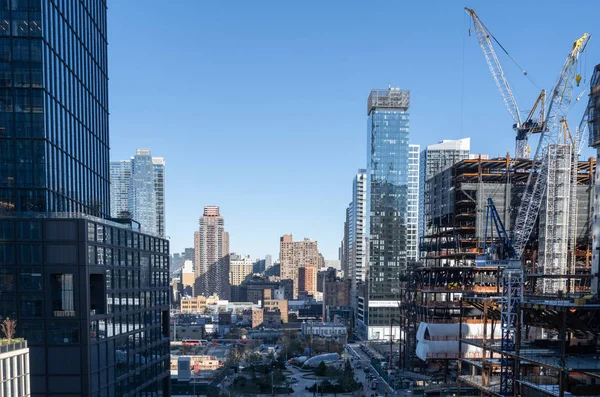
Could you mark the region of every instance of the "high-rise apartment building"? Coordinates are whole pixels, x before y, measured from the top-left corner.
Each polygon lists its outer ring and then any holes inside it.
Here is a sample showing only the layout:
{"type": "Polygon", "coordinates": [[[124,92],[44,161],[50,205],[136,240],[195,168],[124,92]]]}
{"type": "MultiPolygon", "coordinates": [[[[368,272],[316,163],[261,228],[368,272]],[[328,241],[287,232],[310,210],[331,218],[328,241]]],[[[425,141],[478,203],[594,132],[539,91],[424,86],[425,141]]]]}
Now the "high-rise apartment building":
{"type": "Polygon", "coordinates": [[[344,223],[343,239],[341,243],[341,254],[340,258],[341,264],[341,269],[344,274],[344,277],[349,278],[350,276],[351,270],[350,240],[350,236],[352,232],[352,226],[351,222],[352,214],[352,209],[353,203],[351,202],[346,209],[346,215],[344,223]]]}
{"type": "Polygon", "coordinates": [[[9,0],[0,2],[4,30],[0,28],[0,209],[3,214],[0,224],[0,317],[17,319],[17,335],[27,340],[31,356],[30,376],[31,396],[98,396],[169,395],[169,245],[167,240],[141,233],[131,224],[110,222],[110,173],[109,146],[106,0],[70,1],[9,0]]]}
{"type": "Polygon", "coordinates": [[[308,265],[317,265],[319,261],[318,243],[307,238],[302,241],[298,241],[294,242],[291,234],[286,234],[280,238],[280,269],[281,279],[289,279],[293,280],[294,290],[293,298],[297,298],[299,289],[298,288],[299,283],[298,272],[298,268],[308,265]]]}
{"type": "MultiPolygon", "coordinates": [[[[408,159],[409,155],[409,91],[391,87],[386,90],[372,90],[368,99],[367,170],[367,219],[369,242],[369,264],[367,292],[367,313],[363,321],[358,323],[360,331],[369,339],[384,339],[389,338],[391,318],[398,318],[400,295],[400,271],[407,266],[408,159]]],[[[394,339],[400,339],[400,326],[395,326],[391,329],[394,339]]]]}
{"type": "Polygon", "coordinates": [[[195,272],[196,280],[195,284],[194,295],[210,296],[216,294],[222,299],[229,299],[230,294],[229,277],[230,268],[229,263],[229,236],[224,227],[224,219],[220,214],[220,210],[218,206],[205,206],[204,213],[199,222],[199,231],[195,233],[194,238],[195,266],[195,272]]]}
{"type": "Polygon", "coordinates": [[[419,166],[420,168],[420,145],[410,144],[409,147],[408,170],[408,196],[407,203],[408,207],[407,212],[407,257],[408,261],[417,261],[419,257],[419,252],[418,248],[419,242],[419,225],[420,177],[419,166]]]}
{"type": "MultiPolygon", "coordinates": [[[[349,213],[348,222],[348,244],[349,268],[348,273],[345,273],[344,278],[349,281],[349,285],[351,301],[351,306],[356,310],[358,307],[358,285],[365,282],[367,263],[366,249],[367,189],[367,178],[366,169],[359,169],[353,180],[352,189],[352,200],[349,213]]],[[[354,314],[358,316],[359,312],[354,314]]],[[[364,300],[364,296],[360,298],[364,300]]]]}
{"type": "Polygon", "coordinates": [[[420,159],[419,201],[419,208],[421,208],[419,215],[419,223],[418,232],[420,237],[427,233],[427,222],[424,214],[428,197],[428,186],[427,181],[432,177],[447,168],[462,160],[470,158],[470,137],[457,140],[443,140],[436,144],[427,146],[421,153],[420,159]]]}
{"type": "Polygon", "coordinates": [[[110,166],[110,180],[111,184],[110,189],[111,217],[116,218],[131,218],[132,216],[129,207],[129,200],[131,177],[131,160],[122,160],[120,161],[111,161],[110,166]]]}
{"type": "Polygon", "coordinates": [[[150,150],[146,149],[137,149],[135,155],[129,160],[111,161],[110,168],[111,192],[111,217],[116,218],[130,218],[141,224],[142,231],[155,234],[164,237],[166,224],[165,217],[165,159],[160,157],[152,157],[150,150]]]}

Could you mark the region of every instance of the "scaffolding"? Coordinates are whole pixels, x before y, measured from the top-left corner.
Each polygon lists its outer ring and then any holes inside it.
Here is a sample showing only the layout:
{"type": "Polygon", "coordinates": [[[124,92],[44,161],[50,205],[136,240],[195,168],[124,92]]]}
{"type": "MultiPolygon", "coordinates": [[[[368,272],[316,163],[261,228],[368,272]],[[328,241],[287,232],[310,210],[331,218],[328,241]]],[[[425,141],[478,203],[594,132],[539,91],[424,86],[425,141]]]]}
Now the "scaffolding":
{"type": "MultiPolygon", "coordinates": [[[[600,382],[600,351],[597,344],[600,331],[600,301],[563,296],[553,300],[539,299],[532,295],[526,295],[524,299],[516,308],[515,320],[521,324],[515,328],[514,346],[503,345],[504,339],[498,340],[493,337],[484,339],[460,338],[461,345],[477,346],[484,351],[482,359],[465,358],[462,353],[459,361],[458,383],[475,388],[485,395],[498,396],[509,395],[520,396],[583,396],[598,395],[597,389],[600,382]],[[502,367],[503,361],[512,364],[512,389],[508,395],[502,384],[502,367]]],[[[484,325],[490,319],[502,314],[502,305],[500,301],[472,297],[463,299],[465,306],[472,306],[481,309],[484,325]]]]}

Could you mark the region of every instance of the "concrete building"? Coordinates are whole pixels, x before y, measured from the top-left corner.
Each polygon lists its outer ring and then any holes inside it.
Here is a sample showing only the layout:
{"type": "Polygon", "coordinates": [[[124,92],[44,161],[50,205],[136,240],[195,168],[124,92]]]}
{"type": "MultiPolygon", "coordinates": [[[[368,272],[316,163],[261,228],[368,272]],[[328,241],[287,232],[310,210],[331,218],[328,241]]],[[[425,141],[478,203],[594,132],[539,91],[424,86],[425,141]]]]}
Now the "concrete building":
{"type": "Polygon", "coordinates": [[[302,332],[305,336],[324,337],[330,337],[339,338],[345,340],[347,336],[347,329],[345,325],[341,323],[328,322],[312,321],[306,321],[302,323],[302,332]]]}
{"type": "Polygon", "coordinates": [[[455,140],[443,140],[436,144],[427,146],[421,153],[419,170],[420,174],[419,189],[419,206],[420,210],[419,229],[419,237],[423,236],[426,232],[426,222],[424,216],[423,218],[428,186],[427,181],[433,176],[456,163],[470,157],[470,138],[455,140]]]}
{"type": "Polygon", "coordinates": [[[324,283],[323,304],[325,309],[329,306],[342,306],[342,307],[350,305],[350,292],[351,280],[345,279],[341,280],[325,280],[324,283]]]}
{"type": "Polygon", "coordinates": [[[407,214],[407,257],[408,261],[418,261],[419,229],[419,221],[420,173],[419,169],[420,165],[420,145],[409,144],[408,175],[408,196],[407,203],[408,207],[407,214]]]}
{"type": "Polygon", "coordinates": [[[264,289],[264,298],[262,306],[264,310],[272,312],[275,311],[279,311],[281,315],[281,320],[284,324],[288,322],[288,317],[289,307],[287,299],[281,299],[281,295],[273,293],[276,292],[269,289],[264,289]]]}
{"type": "Polygon", "coordinates": [[[247,278],[253,274],[255,262],[251,259],[249,255],[241,255],[234,253],[230,253],[230,266],[229,281],[231,289],[231,300],[235,302],[244,301],[241,291],[241,285],[247,278]]]}
{"type": "Polygon", "coordinates": [[[314,296],[317,291],[317,267],[311,264],[307,264],[298,268],[298,292],[306,292],[310,295],[314,296]]]}
{"type": "Polygon", "coordinates": [[[294,283],[294,297],[298,296],[299,286],[298,269],[306,265],[312,265],[317,266],[319,260],[318,243],[307,238],[302,241],[298,241],[294,242],[291,234],[286,234],[280,238],[280,269],[281,279],[291,279],[294,283]]]}
{"type": "Polygon", "coordinates": [[[199,222],[199,231],[194,234],[195,270],[195,284],[194,295],[201,295],[208,296],[216,293],[222,299],[229,299],[230,294],[229,275],[230,271],[229,258],[229,236],[224,227],[224,218],[222,217],[218,206],[205,206],[204,213],[199,222]]]}
{"type": "Polygon", "coordinates": [[[29,349],[26,341],[14,341],[11,343],[5,340],[0,340],[0,370],[0,397],[28,397],[31,395],[30,380],[30,362],[29,349]]]}
{"type": "Polygon", "coordinates": [[[133,219],[141,224],[142,231],[157,234],[164,237],[166,229],[165,208],[165,159],[160,157],[152,157],[150,150],[146,149],[137,149],[135,155],[129,160],[111,161],[110,166],[111,192],[111,217],[116,218],[129,218],[133,219]]]}
{"type": "Polygon", "coordinates": [[[366,339],[377,339],[382,340],[389,338],[390,330],[397,340],[400,336],[399,326],[390,327],[390,320],[398,316],[398,303],[400,299],[400,272],[407,267],[407,221],[409,138],[409,115],[410,91],[390,87],[386,90],[372,90],[368,98],[367,165],[367,219],[369,243],[369,264],[367,296],[365,302],[368,306],[365,316],[358,323],[358,332],[366,339]]]}
{"type": "MultiPolygon", "coordinates": [[[[590,95],[588,105],[588,110],[589,146],[596,148],[596,161],[600,160],[600,63],[594,67],[594,72],[590,81],[590,95]]],[[[596,171],[595,175],[593,211],[592,218],[592,236],[593,240],[592,257],[591,272],[594,277],[591,284],[591,292],[597,295],[600,290],[600,189],[600,173],[596,171]]]]}
{"type": "Polygon", "coordinates": [[[272,255],[268,254],[269,255],[266,255],[264,260],[265,262],[265,271],[268,271],[273,265],[272,255]]]}

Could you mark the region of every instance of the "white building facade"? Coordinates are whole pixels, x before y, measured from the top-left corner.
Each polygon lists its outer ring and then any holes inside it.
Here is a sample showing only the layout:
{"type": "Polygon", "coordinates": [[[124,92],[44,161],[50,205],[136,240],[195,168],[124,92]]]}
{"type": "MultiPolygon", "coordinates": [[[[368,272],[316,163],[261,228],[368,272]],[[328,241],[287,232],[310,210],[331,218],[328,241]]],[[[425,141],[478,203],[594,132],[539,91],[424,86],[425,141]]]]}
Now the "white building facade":
{"type": "Polygon", "coordinates": [[[419,213],[420,179],[420,174],[419,170],[420,164],[420,145],[409,144],[408,173],[408,190],[407,203],[408,207],[407,214],[407,261],[418,261],[419,233],[419,213]]]}

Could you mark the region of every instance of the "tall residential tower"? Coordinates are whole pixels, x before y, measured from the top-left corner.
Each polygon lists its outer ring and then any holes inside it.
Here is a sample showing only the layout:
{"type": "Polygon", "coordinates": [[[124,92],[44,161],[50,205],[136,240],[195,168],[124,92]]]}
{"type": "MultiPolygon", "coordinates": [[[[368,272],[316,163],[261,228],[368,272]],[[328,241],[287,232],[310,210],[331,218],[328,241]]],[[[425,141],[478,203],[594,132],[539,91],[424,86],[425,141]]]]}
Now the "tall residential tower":
{"type": "Polygon", "coordinates": [[[111,161],[110,168],[111,192],[111,217],[116,218],[130,218],[141,224],[142,231],[165,237],[165,159],[160,157],[152,157],[150,150],[146,149],[137,149],[135,155],[129,160],[111,161]]]}
{"type": "MultiPolygon", "coordinates": [[[[358,323],[364,336],[370,339],[384,339],[389,338],[391,318],[398,318],[400,295],[400,270],[406,268],[408,243],[407,238],[409,139],[409,91],[391,87],[386,90],[372,90],[368,99],[367,170],[367,219],[369,242],[369,263],[367,293],[368,306],[365,321],[358,323]]],[[[400,330],[397,325],[391,329],[395,339],[400,339],[400,330]]]]}
{"type": "MultiPolygon", "coordinates": [[[[351,306],[357,310],[359,307],[359,299],[364,305],[364,296],[358,297],[358,286],[366,281],[367,258],[366,253],[366,231],[367,227],[366,223],[367,215],[367,175],[365,169],[359,169],[353,180],[352,195],[352,202],[350,207],[348,223],[349,223],[348,243],[349,265],[349,272],[344,277],[350,281],[350,288],[351,306]]],[[[357,311],[356,315],[362,319],[363,313],[357,311]]]]}
{"type": "Polygon", "coordinates": [[[302,241],[294,241],[291,234],[280,237],[280,269],[281,279],[289,279],[293,280],[293,297],[297,298],[299,290],[299,268],[308,265],[312,265],[316,267],[319,261],[318,243],[307,238],[302,241]]]}
{"type": "Polygon", "coordinates": [[[229,276],[230,271],[229,260],[229,234],[225,232],[224,223],[224,218],[220,215],[220,210],[218,206],[205,206],[204,213],[199,222],[199,231],[195,233],[194,240],[195,262],[194,260],[196,282],[195,280],[194,296],[200,295],[207,296],[216,294],[222,299],[229,299],[230,295],[229,276]]]}

